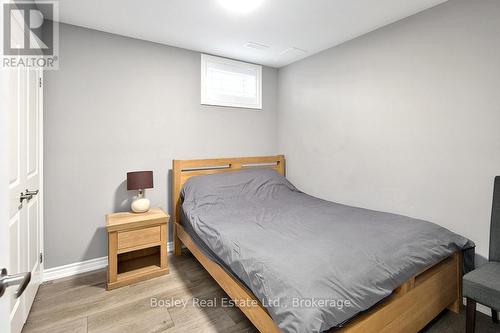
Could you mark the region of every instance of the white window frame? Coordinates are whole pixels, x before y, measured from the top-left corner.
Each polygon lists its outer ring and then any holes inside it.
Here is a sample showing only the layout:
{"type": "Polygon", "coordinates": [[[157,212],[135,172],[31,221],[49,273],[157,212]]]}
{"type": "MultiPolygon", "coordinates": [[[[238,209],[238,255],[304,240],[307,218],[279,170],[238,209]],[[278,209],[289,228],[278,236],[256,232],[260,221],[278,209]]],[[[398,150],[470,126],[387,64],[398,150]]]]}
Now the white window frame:
{"type": "Polygon", "coordinates": [[[262,109],[262,66],[239,61],[203,54],[201,54],[201,104],[204,105],[219,106],[243,108],[258,109],[262,109]],[[210,63],[217,63],[225,65],[237,67],[242,69],[255,71],[256,75],[256,89],[257,95],[255,101],[252,103],[241,101],[236,101],[223,98],[210,98],[206,92],[208,87],[206,85],[207,70],[210,63]]]}

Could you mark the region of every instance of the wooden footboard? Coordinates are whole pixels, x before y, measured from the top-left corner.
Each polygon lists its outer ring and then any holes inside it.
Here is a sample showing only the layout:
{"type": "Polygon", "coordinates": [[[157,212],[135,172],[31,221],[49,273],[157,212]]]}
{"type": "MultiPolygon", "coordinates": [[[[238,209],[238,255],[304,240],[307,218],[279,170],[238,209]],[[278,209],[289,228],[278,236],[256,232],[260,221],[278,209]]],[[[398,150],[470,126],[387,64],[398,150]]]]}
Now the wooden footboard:
{"type": "MultiPolygon", "coordinates": [[[[461,304],[462,258],[461,251],[456,253],[439,263],[430,267],[406,281],[388,298],[364,313],[357,316],[340,329],[332,329],[331,332],[352,333],[376,333],[380,332],[395,333],[417,332],[421,329],[442,311],[447,308],[458,313],[461,304]]],[[[260,332],[271,333],[279,333],[279,329],[263,306],[249,290],[236,279],[229,275],[222,267],[205,256],[179,223],[180,203],[180,190],[184,182],[193,175],[216,173],[248,167],[270,167],[284,174],[284,156],[277,156],[227,159],[174,161],[173,165],[173,188],[172,192],[174,212],[174,255],[181,255],[181,245],[184,244],[230,297],[239,307],[260,332]]]]}
{"type": "Polygon", "coordinates": [[[410,279],[403,284],[386,300],[365,313],[359,315],[337,332],[345,333],[406,332],[417,332],[424,327],[441,312],[447,308],[458,313],[461,302],[461,267],[462,261],[461,252],[457,253],[410,279]]]}

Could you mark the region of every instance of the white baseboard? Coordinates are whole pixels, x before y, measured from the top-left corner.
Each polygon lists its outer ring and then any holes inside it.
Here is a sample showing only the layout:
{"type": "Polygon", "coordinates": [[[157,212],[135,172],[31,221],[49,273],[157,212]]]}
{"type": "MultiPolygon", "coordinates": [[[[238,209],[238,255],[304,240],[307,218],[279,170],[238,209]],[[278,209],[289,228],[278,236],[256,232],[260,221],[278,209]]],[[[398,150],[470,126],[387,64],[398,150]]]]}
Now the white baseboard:
{"type": "Polygon", "coordinates": [[[97,258],[84,261],[56,267],[43,270],[43,281],[50,281],[83,273],[100,269],[107,267],[108,263],[108,259],[106,255],[106,257],[97,258]]]}
{"type": "MultiPolygon", "coordinates": [[[[485,306],[479,303],[476,303],[476,311],[480,312],[486,315],[491,317],[491,308],[485,306]]],[[[464,297],[463,303],[465,307],[466,304],[466,299],[464,297]]]]}
{"type": "MultiPolygon", "coordinates": [[[[476,311],[480,312],[486,315],[491,317],[491,310],[490,308],[483,305],[479,303],[476,303],[476,311]]],[[[463,304],[465,307],[466,303],[466,299],[464,296],[463,300],[463,304]]]]}
{"type": "MultiPolygon", "coordinates": [[[[97,258],[65,265],[51,268],[44,270],[43,275],[43,281],[50,281],[92,271],[102,269],[108,266],[108,260],[107,256],[105,257],[97,258]]],[[[169,242],[167,245],[168,252],[171,252],[173,248],[173,243],[169,242]]]]}
{"type": "Polygon", "coordinates": [[[477,304],[476,309],[478,311],[486,315],[491,317],[491,308],[485,306],[481,304],[477,304]]]}

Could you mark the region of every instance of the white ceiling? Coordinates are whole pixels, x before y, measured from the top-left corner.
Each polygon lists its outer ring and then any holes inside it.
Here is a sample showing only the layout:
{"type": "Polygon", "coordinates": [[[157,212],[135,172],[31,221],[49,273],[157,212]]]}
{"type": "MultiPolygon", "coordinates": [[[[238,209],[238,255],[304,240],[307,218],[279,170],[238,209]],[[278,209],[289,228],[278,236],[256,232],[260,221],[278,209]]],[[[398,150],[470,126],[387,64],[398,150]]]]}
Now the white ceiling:
{"type": "Polygon", "coordinates": [[[275,67],[283,66],[381,27],[441,3],[448,0],[264,0],[258,8],[248,13],[234,13],[222,7],[219,0],[59,0],[59,21],[79,26],[217,55],[275,67]],[[244,45],[249,42],[266,45],[265,49],[248,48],[244,45]]]}

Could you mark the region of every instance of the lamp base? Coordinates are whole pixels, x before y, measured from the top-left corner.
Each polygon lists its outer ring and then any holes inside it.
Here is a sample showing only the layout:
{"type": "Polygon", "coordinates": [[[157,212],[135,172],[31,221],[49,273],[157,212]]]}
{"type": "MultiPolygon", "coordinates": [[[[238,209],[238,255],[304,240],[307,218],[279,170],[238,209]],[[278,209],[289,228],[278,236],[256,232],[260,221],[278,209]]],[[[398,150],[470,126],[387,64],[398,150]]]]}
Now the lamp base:
{"type": "Polygon", "coordinates": [[[139,198],[141,199],[134,200],[131,205],[131,210],[135,213],[144,213],[150,210],[150,200],[146,198],[139,198]]]}

